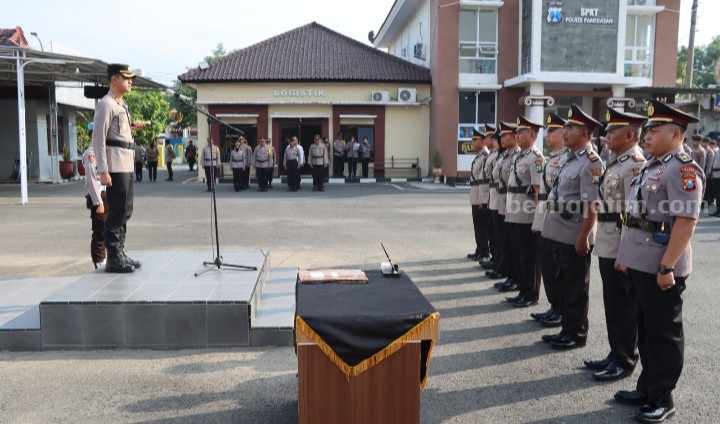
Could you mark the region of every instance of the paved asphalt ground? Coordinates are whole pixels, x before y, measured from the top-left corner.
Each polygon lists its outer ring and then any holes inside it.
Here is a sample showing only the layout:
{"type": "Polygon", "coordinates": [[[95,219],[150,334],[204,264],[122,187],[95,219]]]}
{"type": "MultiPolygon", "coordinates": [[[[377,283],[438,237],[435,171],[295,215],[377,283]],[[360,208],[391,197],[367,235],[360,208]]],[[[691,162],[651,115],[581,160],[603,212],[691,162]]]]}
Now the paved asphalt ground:
{"type": "MultiPolygon", "coordinates": [[[[615,390],[633,388],[637,375],[615,384],[596,384],[580,366],[585,357],[599,358],[607,353],[599,273],[593,261],[589,344],[584,349],[561,353],[550,350],[538,340],[545,331],[527,318],[530,311],[545,309],[545,303],[529,311],[508,308],[475,263],[463,259],[472,245],[470,212],[466,191],[426,189],[411,184],[332,186],[324,193],[313,193],[305,186],[301,193],[288,193],[280,185],[269,193],[233,193],[231,185],[220,186],[219,203],[223,245],[271,248],[273,266],[323,266],[377,264],[383,257],[377,242],[384,240],[395,259],[409,273],[442,315],[440,343],[435,352],[429,385],[422,395],[422,423],[628,423],[635,410],[611,402],[615,390]]],[[[291,348],[166,351],[89,351],[18,353],[0,352],[0,423],[141,423],[292,423],[297,421],[296,359],[291,348]]],[[[91,270],[88,252],[89,222],[80,183],[56,186],[30,185],[30,206],[18,207],[17,185],[0,185],[0,277],[75,275],[91,270]]],[[[720,246],[720,219],[703,218],[695,238],[695,269],[685,295],[686,360],[676,397],[679,410],[674,423],[716,423],[720,414],[720,328],[716,257],[720,246]]],[[[159,182],[137,185],[135,213],[129,226],[128,245],[130,252],[143,249],[196,249],[209,245],[208,198],[201,185],[159,182]]]]}

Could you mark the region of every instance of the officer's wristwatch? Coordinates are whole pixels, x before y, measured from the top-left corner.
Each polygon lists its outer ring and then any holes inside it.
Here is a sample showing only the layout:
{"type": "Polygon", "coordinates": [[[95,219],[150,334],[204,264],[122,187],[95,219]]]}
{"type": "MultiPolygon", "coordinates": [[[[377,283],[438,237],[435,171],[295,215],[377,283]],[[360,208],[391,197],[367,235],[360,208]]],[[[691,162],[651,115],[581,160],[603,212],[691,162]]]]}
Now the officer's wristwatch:
{"type": "Polygon", "coordinates": [[[659,270],[659,274],[662,275],[666,275],[670,274],[674,272],[674,268],[669,268],[662,265],[661,265],[659,270]]]}

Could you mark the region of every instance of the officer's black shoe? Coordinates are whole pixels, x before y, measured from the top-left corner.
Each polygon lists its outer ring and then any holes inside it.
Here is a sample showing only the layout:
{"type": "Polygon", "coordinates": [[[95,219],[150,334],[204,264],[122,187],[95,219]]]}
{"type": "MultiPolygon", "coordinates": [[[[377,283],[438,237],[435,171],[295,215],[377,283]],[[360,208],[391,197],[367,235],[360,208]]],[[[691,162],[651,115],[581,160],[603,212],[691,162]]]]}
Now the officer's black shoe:
{"type": "Polygon", "coordinates": [[[565,336],[557,340],[551,342],[551,348],[558,350],[567,350],[584,347],[586,344],[586,339],[579,339],[573,338],[569,336],[565,336]]]}
{"type": "Polygon", "coordinates": [[[466,255],[467,259],[474,260],[478,260],[479,258],[478,254],[476,253],[470,253],[466,255]]]}
{"type": "Polygon", "coordinates": [[[479,264],[481,268],[487,270],[487,271],[492,270],[494,269],[494,265],[491,260],[486,262],[480,261],[479,260],[479,264]]]}
{"type": "Polygon", "coordinates": [[[130,257],[123,251],[122,255],[125,261],[132,265],[135,269],[140,269],[142,266],[141,262],[138,261],[130,257]]]}
{"type": "Polygon", "coordinates": [[[635,390],[629,391],[622,390],[617,392],[614,396],[615,401],[622,404],[636,406],[641,406],[647,402],[647,396],[644,394],[635,390]]]}
{"type": "Polygon", "coordinates": [[[598,381],[603,382],[610,382],[619,380],[628,377],[631,373],[618,365],[611,361],[605,369],[597,372],[593,373],[593,378],[598,381]]]}
{"type": "Polygon", "coordinates": [[[518,286],[513,282],[511,282],[505,284],[498,289],[501,292],[509,292],[518,290],[518,286]]]}
{"type": "Polygon", "coordinates": [[[645,405],[635,417],[636,420],[641,423],[661,423],[673,417],[676,411],[675,407],[671,405],[645,405]]]}
{"type": "Polygon", "coordinates": [[[513,307],[520,308],[525,308],[536,305],[539,301],[536,299],[529,299],[523,298],[513,303],[512,304],[513,307]]]}
{"type": "Polygon", "coordinates": [[[521,295],[516,295],[518,296],[510,297],[506,297],[505,301],[509,303],[513,304],[520,301],[524,300],[521,295]]]}
{"type": "Polygon", "coordinates": [[[500,279],[504,277],[502,274],[496,271],[491,269],[492,270],[488,270],[485,274],[486,277],[493,279],[500,279]]]}
{"type": "Polygon", "coordinates": [[[107,263],[105,268],[105,272],[110,273],[131,273],[135,271],[135,267],[118,255],[117,257],[108,258],[107,263]]]}
{"type": "Polygon", "coordinates": [[[549,317],[554,314],[554,310],[552,308],[547,311],[542,313],[532,313],[530,314],[531,318],[532,318],[536,320],[541,321],[549,317]]]}
{"type": "Polygon", "coordinates": [[[610,364],[611,366],[611,361],[609,356],[601,360],[584,360],[584,364],[587,369],[594,371],[601,371],[606,369],[610,364]]]}
{"type": "Polygon", "coordinates": [[[539,322],[545,327],[548,328],[553,328],[558,327],[562,325],[562,317],[563,316],[556,312],[554,314],[539,322]]]}
{"type": "Polygon", "coordinates": [[[543,335],[541,339],[542,339],[543,342],[550,343],[554,341],[562,339],[564,336],[563,332],[556,334],[551,334],[543,335]]]}
{"type": "Polygon", "coordinates": [[[319,190],[320,192],[324,192],[325,190],[325,188],[324,187],[320,187],[319,190]]]}
{"type": "Polygon", "coordinates": [[[481,266],[490,265],[491,263],[491,258],[488,256],[482,256],[478,255],[478,261],[481,266]]]}

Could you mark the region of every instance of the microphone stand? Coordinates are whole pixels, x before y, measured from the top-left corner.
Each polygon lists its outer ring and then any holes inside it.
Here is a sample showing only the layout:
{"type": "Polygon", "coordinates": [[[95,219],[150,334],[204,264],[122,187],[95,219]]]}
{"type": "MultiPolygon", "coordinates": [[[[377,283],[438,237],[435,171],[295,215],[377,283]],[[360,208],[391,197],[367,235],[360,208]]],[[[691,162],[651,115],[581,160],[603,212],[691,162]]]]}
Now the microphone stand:
{"type": "MultiPolygon", "coordinates": [[[[211,194],[210,198],[212,210],[211,221],[211,232],[214,231],[215,242],[213,249],[214,259],[211,261],[203,261],[203,270],[193,273],[196,278],[211,271],[221,271],[225,269],[243,271],[258,271],[257,267],[253,266],[234,264],[224,262],[220,249],[219,232],[217,214],[216,190],[215,159],[214,153],[211,144],[210,149],[210,162],[211,194]]],[[[228,128],[242,135],[246,134],[242,130],[224,122],[216,117],[198,108],[190,99],[175,92],[171,92],[175,97],[185,103],[197,112],[207,117],[209,125],[213,121],[228,128]]],[[[220,164],[220,158],[217,156],[217,163],[220,164]]]]}

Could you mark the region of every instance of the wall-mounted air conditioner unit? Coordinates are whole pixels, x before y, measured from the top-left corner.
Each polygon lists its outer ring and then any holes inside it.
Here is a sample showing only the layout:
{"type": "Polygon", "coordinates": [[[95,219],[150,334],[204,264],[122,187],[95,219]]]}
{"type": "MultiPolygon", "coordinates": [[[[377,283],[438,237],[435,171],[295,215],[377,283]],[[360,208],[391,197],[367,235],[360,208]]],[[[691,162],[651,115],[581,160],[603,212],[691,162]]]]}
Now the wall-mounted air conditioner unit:
{"type": "Polygon", "coordinates": [[[414,57],[417,59],[425,60],[425,45],[422,43],[416,43],[414,47],[414,57]]]}
{"type": "Polygon", "coordinates": [[[390,99],[390,96],[388,91],[373,91],[371,94],[371,102],[374,103],[389,103],[390,99]]]}
{"type": "Polygon", "coordinates": [[[417,103],[417,92],[416,88],[398,88],[398,103],[417,103]]]}

